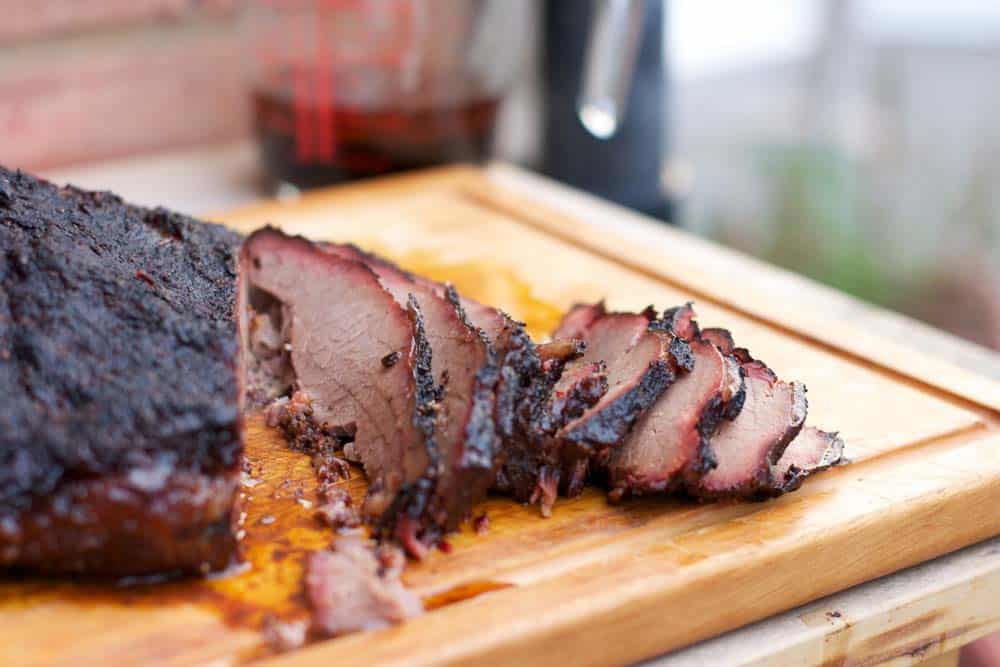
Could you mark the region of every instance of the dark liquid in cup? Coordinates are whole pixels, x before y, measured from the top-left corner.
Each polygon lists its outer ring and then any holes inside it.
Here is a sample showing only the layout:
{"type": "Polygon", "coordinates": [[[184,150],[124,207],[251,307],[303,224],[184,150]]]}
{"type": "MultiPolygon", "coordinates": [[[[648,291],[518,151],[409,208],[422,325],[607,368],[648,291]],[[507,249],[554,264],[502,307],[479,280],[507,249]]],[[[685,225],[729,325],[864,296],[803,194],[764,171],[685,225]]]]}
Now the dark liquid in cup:
{"type": "Polygon", "coordinates": [[[423,108],[381,108],[373,109],[340,105],[336,102],[294,101],[291,95],[257,90],[253,96],[255,123],[263,160],[273,184],[283,181],[304,188],[454,162],[479,162],[487,157],[491,146],[499,98],[485,97],[447,106],[430,106],[423,108]]]}

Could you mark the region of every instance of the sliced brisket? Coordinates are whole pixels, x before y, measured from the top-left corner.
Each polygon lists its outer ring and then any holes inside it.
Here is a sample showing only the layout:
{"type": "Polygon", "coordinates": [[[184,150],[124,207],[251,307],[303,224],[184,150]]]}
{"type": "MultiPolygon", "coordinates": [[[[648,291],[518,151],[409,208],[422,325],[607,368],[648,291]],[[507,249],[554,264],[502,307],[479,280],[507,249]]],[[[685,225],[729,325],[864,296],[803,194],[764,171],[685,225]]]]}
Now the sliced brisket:
{"type": "Polygon", "coordinates": [[[700,336],[691,305],[666,311],[663,319],[653,324],[685,339],[689,345],[694,362],[692,371],[680,376],[671,388],[644,414],[622,446],[612,453],[608,466],[609,497],[616,500],[627,494],[643,494],[668,491],[692,484],[717,465],[710,441],[723,418],[737,415],[742,404],[744,388],[739,365],[726,357],[717,347],[700,336]]]}
{"type": "Polygon", "coordinates": [[[729,346],[730,336],[720,336],[717,330],[705,330],[706,337],[723,345],[722,350],[730,350],[739,361],[745,375],[745,399],[740,413],[731,421],[723,422],[710,442],[718,463],[715,468],[687,487],[693,495],[705,498],[735,497],[757,498],[773,494],[778,485],[775,466],[790,442],[799,434],[806,417],[807,405],[804,386],[796,382],[783,382],[762,362],[752,358],[746,350],[729,346]]]}
{"type": "Polygon", "coordinates": [[[59,187],[24,174],[0,168],[0,449],[0,565],[49,572],[77,572],[119,576],[171,571],[198,572],[226,567],[235,552],[234,524],[242,440],[235,250],[240,237],[222,228],[162,210],[130,206],[114,195],[59,187]]]}
{"type": "MultiPolygon", "coordinates": [[[[844,443],[837,433],[829,433],[813,427],[805,426],[796,438],[789,444],[773,469],[773,479],[770,491],[761,491],[765,495],[777,495],[797,489],[807,476],[826,469],[847,462],[843,455],[844,443]]],[[[714,328],[704,330],[704,335],[727,354],[736,354],[744,359],[749,356],[745,350],[737,350],[731,333],[727,329],[714,328]]]]}
{"type": "MultiPolygon", "coordinates": [[[[547,396],[524,430],[507,448],[508,458],[498,476],[498,487],[523,501],[538,502],[543,515],[548,515],[559,490],[568,495],[579,494],[593,462],[601,465],[628,433],[638,418],[673,382],[677,374],[690,368],[688,346],[667,331],[649,328],[654,316],[650,309],[639,314],[607,313],[602,303],[594,306],[576,306],[556,331],[556,336],[577,337],[583,345],[582,355],[564,360],[564,366],[546,388],[547,396]]],[[[562,340],[549,345],[567,351],[573,349],[562,340]]]]}
{"type": "Polygon", "coordinates": [[[363,464],[370,484],[364,512],[371,517],[380,517],[383,524],[393,524],[394,512],[402,509],[401,489],[414,496],[428,468],[437,465],[438,454],[434,438],[437,393],[431,373],[431,353],[418,303],[411,298],[404,309],[385,288],[367,265],[324,252],[310,242],[269,228],[254,233],[244,244],[240,258],[250,305],[276,300],[287,319],[276,328],[287,332],[286,348],[294,375],[294,391],[310,403],[312,420],[326,433],[345,433],[345,454],[363,464]],[[397,362],[386,365],[384,359],[398,354],[397,362]]]}
{"type": "MultiPolygon", "coordinates": [[[[536,346],[521,325],[499,310],[458,295],[452,288],[409,273],[382,258],[349,245],[323,244],[325,251],[366,263],[398,299],[409,293],[420,294],[421,303],[448,303],[468,332],[474,333],[484,355],[476,372],[468,373],[475,364],[458,364],[437,376],[443,383],[445,405],[449,403],[449,389],[453,386],[468,386],[472,391],[455,392],[446,415],[467,415],[466,419],[438,429],[442,465],[432,501],[416,504],[425,508],[422,519],[412,512],[404,525],[422,539],[403,539],[412,555],[422,555],[421,544],[429,544],[434,536],[455,527],[496,478],[496,489],[509,492],[526,501],[538,490],[539,466],[536,454],[539,433],[544,428],[548,436],[595,401],[606,388],[602,367],[585,365],[559,389],[555,386],[567,362],[583,353],[578,341],[563,340],[536,346]],[[442,435],[449,429],[452,437],[442,435]]],[[[469,359],[468,352],[454,353],[456,334],[434,337],[433,317],[427,317],[429,334],[435,358],[469,359]]],[[[455,329],[453,320],[439,330],[455,329]]]]}
{"type": "Polygon", "coordinates": [[[314,634],[326,637],[387,627],[423,613],[423,606],[419,599],[400,582],[398,569],[387,564],[377,553],[374,545],[353,537],[339,537],[329,549],[312,553],[308,561],[305,585],[307,598],[312,609],[312,630],[314,634]]]}
{"type": "Polygon", "coordinates": [[[554,339],[582,339],[589,328],[599,319],[607,314],[604,300],[593,304],[574,304],[563,317],[559,325],[552,335],[554,339]]]}
{"type": "Polygon", "coordinates": [[[351,245],[323,244],[324,250],[340,256],[365,262],[378,276],[384,287],[403,305],[412,294],[424,314],[427,337],[432,349],[432,372],[442,391],[441,406],[435,432],[440,454],[440,465],[430,468],[416,487],[430,489],[429,497],[410,493],[411,506],[402,509],[402,519],[396,524],[401,539],[413,555],[422,555],[425,545],[432,545],[446,532],[456,529],[475,503],[483,500],[494,476],[494,460],[499,444],[494,418],[495,388],[498,371],[495,353],[487,336],[470,323],[454,290],[413,276],[391,263],[351,245]]]}
{"type": "Polygon", "coordinates": [[[622,442],[635,423],[674,381],[679,372],[690,370],[691,360],[688,346],[668,331],[650,326],[655,317],[651,308],[638,314],[609,313],[595,320],[582,334],[581,338],[586,344],[586,350],[580,358],[570,364],[567,370],[573,373],[575,365],[603,362],[607,370],[608,391],[592,406],[560,429],[555,437],[571,450],[567,454],[575,470],[576,462],[593,458],[600,461],[622,442]]]}
{"type": "Polygon", "coordinates": [[[453,464],[473,472],[452,475],[459,483],[451,494],[464,515],[475,501],[481,500],[484,490],[480,483],[488,480],[496,490],[512,494],[523,502],[538,496],[540,471],[544,478],[538,452],[551,450],[544,445],[569,419],[577,417],[603,394],[607,387],[603,365],[584,364],[560,387],[555,387],[567,363],[581,355],[583,347],[578,341],[564,339],[536,346],[521,324],[498,309],[457,294],[452,288],[406,272],[384,259],[349,245],[325,244],[327,250],[366,262],[378,274],[446,298],[454,305],[465,322],[477,331],[487,345],[488,359],[476,375],[473,407],[466,431],[466,444],[461,450],[467,462],[453,456],[453,464]]]}
{"type": "Polygon", "coordinates": [[[837,433],[829,433],[810,426],[803,428],[797,437],[789,444],[775,466],[773,491],[775,495],[797,489],[808,476],[844,462],[843,452],[844,443],[837,433]]]}

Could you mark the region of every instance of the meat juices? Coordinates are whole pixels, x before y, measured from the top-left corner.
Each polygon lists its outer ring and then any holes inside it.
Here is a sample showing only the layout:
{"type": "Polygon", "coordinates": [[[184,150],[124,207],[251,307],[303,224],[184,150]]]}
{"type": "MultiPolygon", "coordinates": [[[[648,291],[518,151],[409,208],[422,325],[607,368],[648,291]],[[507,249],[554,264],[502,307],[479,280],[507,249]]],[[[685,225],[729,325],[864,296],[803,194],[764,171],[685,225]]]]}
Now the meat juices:
{"type": "Polygon", "coordinates": [[[24,173],[0,169],[0,393],[0,565],[50,573],[77,572],[113,576],[149,574],[167,571],[196,573],[225,568],[236,554],[236,505],[243,435],[235,254],[240,237],[226,229],[162,210],[129,206],[113,194],[62,188],[24,173]]]}

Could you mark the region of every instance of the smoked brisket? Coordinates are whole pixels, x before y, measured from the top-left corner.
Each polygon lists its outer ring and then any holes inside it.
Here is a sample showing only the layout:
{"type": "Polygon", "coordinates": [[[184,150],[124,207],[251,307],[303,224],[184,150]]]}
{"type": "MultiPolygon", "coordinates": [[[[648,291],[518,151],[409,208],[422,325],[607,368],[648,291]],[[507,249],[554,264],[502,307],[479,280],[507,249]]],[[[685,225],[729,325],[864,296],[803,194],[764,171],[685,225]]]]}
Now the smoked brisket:
{"type": "MultiPolygon", "coordinates": [[[[678,376],[692,368],[688,345],[668,331],[651,327],[655,315],[650,309],[638,314],[606,312],[602,303],[594,306],[577,306],[571,310],[554,334],[561,341],[570,338],[579,339],[583,353],[567,361],[550,387],[543,419],[532,420],[526,434],[516,441],[498,478],[499,486],[523,501],[538,502],[543,515],[548,515],[558,491],[571,496],[580,492],[593,466],[602,467],[648,408],[662,395],[678,376]]],[[[552,344],[566,349],[564,341],[552,344]]]]}
{"type": "Polygon", "coordinates": [[[402,515],[397,523],[398,536],[412,554],[419,555],[445,533],[456,529],[469,513],[473,505],[483,499],[494,475],[494,460],[500,443],[495,422],[495,387],[498,375],[496,355],[487,336],[468,321],[456,292],[451,288],[421,280],[383,259],[362,251],[355,246],[328,243],[321,246],[326,252],[366,263],[399,304],[405,304],[412,294],[420,306],[432,354],[432,373],[441,390],[440,408],[435,428],[435,438],[440,454],[438,464],[429,467],[416,487],[429,489],[429,495],[409,494],[410,506],[399,509],[402,515]]]}
{"type": "Polygon", "coordinates": [[[844,443],[837,433],[826,432],[811,426],[806,426],[788,446],[775,465],[774,470],[774,482],[768,495],[777,495],[798,489],[808,476],[846,462],[843,455],[844,443]]]}
{"type": "MultiPolygon", "coordinates": [[[[747,350],[733,347],[732,337],[727,330],[705,329],[703,336],[714,343],[721,352],[738,360],[745,376],[745,397],[741,411],[732,421],[724,422],[710,441],[718,464],[714,469],[688,485],[689,493],[702,498],[759,498],[777,494],[785,490],[785,483],[775,467],[785,450],[801,431],[807,414],[806,388],[801,383],[781,381],[767,365],[751,356],[747,350]]],[[[789,480],[788,489],[794,488],[794,481],[789,480]]]]}
{"type": "Polygon", "coordinates": [[[701,337],[691,304],[669,310],[654,325],[684,339],[690,347],[693,360],[693,369],[677,379],[671,388],[644,414],[622,446],[613,452],[607,467],[610,498],[617,499],[626,494],[645,494],[669,491],[693,484],[716,466],[716,459],[710,442],[724,417],[732,418],[739,413],[744,397],[743,380],[739,365],[725,356],[716,346],[701,337]]]}
{"type": "Polygon", "coordinates": [[[224,568],[234,555],[237,490],[243,441],[235,253],[240,237],[222,228],[163,210],[130,206],[114,195],[62,187],[0,167],[0,415],[0,565],[47,572],[76,572],[116,576],[168,572],[201,572],[224,568]]]}

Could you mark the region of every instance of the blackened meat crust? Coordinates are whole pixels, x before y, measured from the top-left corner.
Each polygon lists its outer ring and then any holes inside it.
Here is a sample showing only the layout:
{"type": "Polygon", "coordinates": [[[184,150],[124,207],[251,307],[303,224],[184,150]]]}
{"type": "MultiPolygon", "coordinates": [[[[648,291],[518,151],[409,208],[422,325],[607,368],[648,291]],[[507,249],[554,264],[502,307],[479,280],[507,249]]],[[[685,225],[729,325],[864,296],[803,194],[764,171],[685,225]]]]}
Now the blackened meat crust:
{"type": "Polygon", "coordinates": [[[484,498],[495,474],[496,459],[501,443],[496,424],[496,390],[500,375],[499,361],[493,344],[482,330],[473,326],[468,318],[458,293],[449,285],[446,290],[446,297],[453,306],[463,322],[477,333],[486,351],[486,362],[477,370],[472,395],[472,403],[464,429],[464,441],[460,454],[452,464],[457,488],[448,490],[444,497],[451,501],[446,527],[450,530],[455,528],[476,503],[484,498]]]}
{"type": "Polygon", "coordinates": [[[243,449],[237,324],[235,248],[241,239],[231,231],[170,212],[127,205],[115,195],[59,186],[0,167],[0,325],[0,517],[0,565],[22,565],[43,570],[136,574],[170,569],[196,571],[228,562],[234,541],[228,533],[233,496],[225,496],[228,506],[192,494],[234,475],[243,449]],[[133,471],[162,470],[166,480],[161,501],[168,503],[159,519],[143,513],[140,504],[117,503],[107,496],[133,471]],[[47,536],[31,527],[37,518],[60,511],[51,502],[77,497],[73,521],[55,520],[47,536]],[[144,547],[142,558],[115,553],[115,549],[147,539],[150,545],[166,545],[173,530],[176,548],[144,547]],[[188,539],[179,535],[187,526],[192,532],[188,539]],[[190,524],[180,512],[191,511],[190,524]]]}
{"type": "Polygon", "coordinates": [[[437,541],[437,535],[423,535],[425,525],[421,522],[441,474],[443,463],[435,436],[435,423],[437,419],[437,408],[441,395],[441,387],[435,384],[432,369],[432,350],[427,337],[422,314],[416,299],[411,294],[407,306],[407,313],[413,325],[413,378],[415,389],[415,408],[412,421],[415,428],[422,435],[428,461],[426,472],[415,480],[404,485],[393,499],[388,509],[378,520],[379,532],[385,535],[393,535],[414,557],[421,557],[426,551],[426,544],[437,541]]]}
{"type": "Polygon", "coordinates": [[[584,363],[572,367],[567,365],[583,353],[585,346],[581,341],[558,340],[535,347],[535,356],[527,355],[533,361],[522,368],[522,375],[528,382],[518,410],[516,426],[504,442],[501,466],[496,477],[495,490],[510,494],[520,502],[539,503],[542,513],[547,516],[554,501],[562,474],[561,444],[554,437],[557,431],[596,403],[607,391],[607,372],[602,362],[584,363]]]}
{"type": "Polygon", "coordinates": [[[595,453],[616,445],[624,438],[637,418],[655,402],[675,379],[675,374],[669,362],[657,359],[651,363],[637,385],[577,428],[568,431],[562,436],[565,441],[589,452],[595,453]]]}

